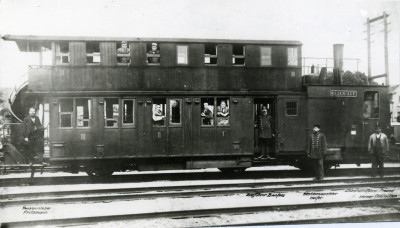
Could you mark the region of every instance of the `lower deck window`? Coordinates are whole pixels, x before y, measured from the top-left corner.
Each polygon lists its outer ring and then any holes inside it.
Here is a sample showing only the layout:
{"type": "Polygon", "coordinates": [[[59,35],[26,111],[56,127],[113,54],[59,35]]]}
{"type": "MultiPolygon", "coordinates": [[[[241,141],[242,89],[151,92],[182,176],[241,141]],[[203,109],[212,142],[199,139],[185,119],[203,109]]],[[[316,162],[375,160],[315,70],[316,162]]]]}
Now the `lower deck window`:
{"type": "Polygon", "coordinates": [[[134,110],[135,100],[131,99],[124,99],[123,102],[123,122],[122,120],[123,125],[134,125],[134,110]]]}
{"type": "Polygon", "coordinates": [[[105,127],[118,127],[119,109],[119,99],[117,98],[105,98],[104,101],[104,113],[105,123],[105,127]]]}
{"type": "Polygon", "coordinates": [[[166,108],[166,99],[164,98],[155,98],[157,99],[153,99],[152,113],[153,125],[154,126],[165,126],[166,108]]]}
{"type": "Polygon", "coordinates": [[[76,99],[76,111],[77,127],[90,127],[91,111],[91,100],[87,98],[79,98],[81,99],[76,99]]]}
{"type": "Polygon", "coordinates": [[[230,116],[229,105],[229,98],[217,98],[217,126],[227,126],[230,124],[229,121],[230,116]]]}
{"type": "Polygon", "coordinates": [[[202,109],[201,116],[202,126],[213,126],[214,124],[214,98],[202,98],[201,101],[202,109]]]}
{"type": "Polygon", "coordinates": [[[171,99],[170,101],[169,99],[170,106],[169,104],[170,112],[170,124],[173,125],[180,125],[181,123],[181,114],[182,106],[181,108],[182,102],[182,100],[180,99],[171,99]]]}
{"type": "Polygon", "coordinates": [[[63,128],[71,128],[72,126],[73,107],[73,99],[61,99],[59,102],[59,120],[60,118],[59,126],[63,128]]]}
{"type": "Polygon", "coordinates": [[[379,93],[375,91],[366,91],[364,94],[363,113],[363,117],[366,118],[379,118],[379,93]]]}

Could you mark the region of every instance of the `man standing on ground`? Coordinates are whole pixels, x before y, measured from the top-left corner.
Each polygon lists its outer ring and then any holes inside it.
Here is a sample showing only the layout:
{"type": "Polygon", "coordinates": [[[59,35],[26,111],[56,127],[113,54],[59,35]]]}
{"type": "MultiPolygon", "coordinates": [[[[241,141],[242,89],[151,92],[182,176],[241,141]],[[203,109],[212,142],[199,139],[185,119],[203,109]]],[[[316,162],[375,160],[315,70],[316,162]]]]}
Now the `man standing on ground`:
{"type": "Polygon", "coordinates": [[[316,124],[315,124],[313,129],[313,133],[310,136],[310,138],[308,148],[309,148],[308,155],[313,161],[313,163],[315,167],[314,171],[315,173],[315,178],[314,180],[318,181],[322,180],[324,176],[324,172],[323,165],[324,156],[326,153],[327,144],[326,143],[326,138],[324,134],[320,132],[320,125],[316,124]]]}
{"type": "Polygon", "coordinates": [[[389,143],[386,134],[382,133],[382,131],[381,127],[377,126],[376,128],[376,132],[371,135],[369,139],[368,148],[368,150],[371,156],[372,162],[372,177],[376,177],[378,171],[379,176],[382,177],[384,176],[384,154],[389,152],[389,143]]]}

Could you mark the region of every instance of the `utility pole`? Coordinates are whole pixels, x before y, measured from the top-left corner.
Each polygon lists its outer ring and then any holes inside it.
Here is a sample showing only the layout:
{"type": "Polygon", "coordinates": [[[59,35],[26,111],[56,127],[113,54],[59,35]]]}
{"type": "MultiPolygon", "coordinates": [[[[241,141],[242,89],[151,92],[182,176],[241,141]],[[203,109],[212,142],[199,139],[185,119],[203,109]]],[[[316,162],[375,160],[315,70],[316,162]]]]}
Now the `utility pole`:
{"type": "Polygon", "coordinates": [[[385,84],[389,86],[389,74],[388,53],[388,35],[387,37],[388,32],[387,27],[388,23],[387,22],[387,18],[389,15],[384,12],[383,11],[383,15],[372,19],[368,18],[367,19],[367,35],[368,55],[368,77],[369,81],[373,80],[373,79],[385,77],[385,84]],[[380,20],[383,20],[384,26],[384,45],[385,65],[385,74],[373,76],[371,74],[371,38],[370,27],[371,23],[375,22],[380,20]]]}

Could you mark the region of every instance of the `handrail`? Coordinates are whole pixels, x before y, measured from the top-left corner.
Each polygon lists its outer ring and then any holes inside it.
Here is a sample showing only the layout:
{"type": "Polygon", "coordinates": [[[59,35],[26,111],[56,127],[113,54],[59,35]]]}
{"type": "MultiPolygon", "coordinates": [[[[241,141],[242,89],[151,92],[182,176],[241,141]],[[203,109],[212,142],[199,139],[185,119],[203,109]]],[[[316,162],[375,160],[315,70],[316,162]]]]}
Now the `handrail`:
{"type": "Polygon", "coordinates": [[[12,116],[20,122],[22,122],[22,120],[17,117],[14,112],[13,112],[11,107],[15,100],[19,92],[28,85],[28,74],[27,72],[22,75],[22,76],[18,78],[13,89],[11,91],[9,95],[9,99],[8,99],[10,106],[9,112],[10,112],[12,116]]]}

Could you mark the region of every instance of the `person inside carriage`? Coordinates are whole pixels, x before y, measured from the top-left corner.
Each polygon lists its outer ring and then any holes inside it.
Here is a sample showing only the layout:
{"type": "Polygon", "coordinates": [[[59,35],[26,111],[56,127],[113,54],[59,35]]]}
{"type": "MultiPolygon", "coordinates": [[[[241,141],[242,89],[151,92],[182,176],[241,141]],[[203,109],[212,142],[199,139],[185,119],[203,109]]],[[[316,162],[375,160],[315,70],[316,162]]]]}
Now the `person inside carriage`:
{"type": "Polygon", "coordinates": [[[159,64],[160,62],[160,57],[156,55],[159,55],[160,53],[159,49],[158,51],[158,47],[157,43],[152,43],[151,50],[147,52],[149,53],[147,54],[151,55],[148,57],[148,63],[153,64],[159,64]]]}
{"type": "MultiPolygon", "coordinates": [[[[130,53],[130,48],[128,48],[128,43],[126,41],[122,41],[121,43],[121,47],[117,49],[117,54],[129,55],[130,53]]],[[[130,62],[130,58],[125,56],[124,57],[120,57],[117,59],[119,63],[128,63],[130,62]]]]}
{"type": "Polygon", "coordinates": [[[261,109],[261,113],[258,118],[257,120],[258,132],[258,143],[260,150],[261,156],[258,158],[263,158],[270,159],[271,154],[273,146],[273,138],[274,136],[272,126],[272,117],[268,112],[267,106],[263,105],[261,109]]]}
{"type": "Polygon", "coordinates": [[[213,125],[213,121],[212,123],[213,117],[213,113],[210,108],[208,103],[204,103],[204,108],[202,113],[201,114],[202,119],[203,123],[203,125],[213,125]]]}
{"type": "Polygon", "coordinates": [[[218,125],[220,126],[229,125],[229,108],[224,100],[222,100],[219,107],[218,105],[217,108],[217,117],[218,125]]]}
{"type": "Polygon", "coordinates": [[[161,104],[157,104],[156,103],[155,108],[153,111],[153,120],[154,126],[164,126],[165,122],[165,115],[162,109],[162,105],[161,104]]]}

